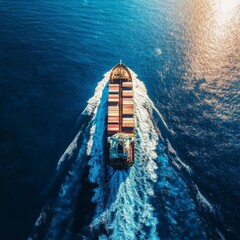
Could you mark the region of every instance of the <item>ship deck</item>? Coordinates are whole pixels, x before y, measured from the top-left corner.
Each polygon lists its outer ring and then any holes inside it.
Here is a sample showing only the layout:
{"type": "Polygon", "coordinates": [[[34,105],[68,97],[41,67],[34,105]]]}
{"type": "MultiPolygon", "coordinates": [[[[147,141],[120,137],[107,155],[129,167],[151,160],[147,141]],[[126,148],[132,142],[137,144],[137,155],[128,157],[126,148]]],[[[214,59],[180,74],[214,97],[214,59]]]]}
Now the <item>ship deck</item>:
{"type": "Polygon", "coordinates": [[[111,73],[110,78],[108,89],[108,119],[107,132],[109,137],[117,133],[122,133],[120,132],[126,133],[130,136],[134,136],[134,108],[133,89],[133,85],[131,75],[128,69],[122,64],[118,64],[118,65],[114,67],[111,73]]]}

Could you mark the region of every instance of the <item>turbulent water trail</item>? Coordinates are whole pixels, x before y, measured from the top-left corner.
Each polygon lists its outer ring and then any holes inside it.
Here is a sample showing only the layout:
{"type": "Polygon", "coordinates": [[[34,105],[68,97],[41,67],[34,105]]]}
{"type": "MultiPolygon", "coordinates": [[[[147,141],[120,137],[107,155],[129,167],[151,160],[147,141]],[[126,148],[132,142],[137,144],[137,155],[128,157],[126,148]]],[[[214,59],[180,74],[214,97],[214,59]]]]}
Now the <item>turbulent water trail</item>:
{"type": "Polygon", "coordinates": [[[56,176],[62,170],[63,166],[67,167],[67,163],[69,160],[71,164],[67,173],[62,181],[58,194],[55,198],[50,198],[44,207],[35,224],[32,232],[28,239],[30,240],[37,239],[46,239],[50,240],[57,239],[67,240],[71,239],[71,232],[74,220],[74,215],[79,192],[81,185],[81,176],[85,168],[84,167],[86,164],[86,158],[87,138],[88,140],[87,132],[88,126],[85,126],[83,130],[78,133],[75,139],[65,152],[61,158],[58,164],[56,176]],[[80,143],[81,147],[78,149],[80,143]]]}
{"type": "Polygon", "coordinates": [[[179,159],[167,139],[162,137],[161,132],[155,124],[154,117],[155,106],[148,96],[144,83],[137,79],[136,73],[130,71],[133,77],[135,114],[135,165],[127,170],[114,170],[106,164],[106,128],[107,106],[107,85],[110,73],[106,73],[102,81],[100,81],[82,116],[85,120],[79,132],[59,161],[57,171],[63,170],[68,162],[70,167],[62,182],[59,194],[44,208],[37,221],[30,239],[61,239],[65,240],[76,239],[118,239],[122,240],[149,239],[206,239],[201,221],[198,216],[195,203],[187,186],[180,173],[182,168],[190,172],[189,168],[179,159]],[[73,230],[77,201],[85,196],[78,196],[81,188],[81,177],[87,163],[89,167],[89,181],[95,184],[92,200],[95,205],[95,212],[91,222],[89,234],[75,234],[73,230]],[[44,237],[40,237],[39,230],[43,224],[47,230],[44,237]],[[167,151],[176,156],[174,162],[169,159],[167,151]]]}
{"type": "Polygon", "coordinates": [[[92,222],[92,231],[104,226],[106,233],[101,235],[99,239],[158,239],[157,228],[158,221],[150,200],[154,193],[154,182],[156,182],[157,177],[155,170],[157,167],[154,160],[157,156],[155,151],[157,143],[157,136],[149,118],[148,109],[142,107],[140,102],[136,100],[135,105],[135,111],[142,113],[136,115],[137,128],[136,133],[137,137],[136,142],[135,163],[133,167],[126,171],[116,171],[107,166],[105,162],[105,156],[103,151],[104,147],[105,120],[107,113],[107,108],[100,104],[98,111],[99,113],[94,121],[91,145],[91,159],[89,163],[90,167],[90,181],[94,182],[98,184],[92,200],[97,204],[96,209],[96,213],[92,222]]]}
{"type": "Polygon", "coordinates": [[[72,235],[76,206],[79,195],[82,180],[81,178],[87,162],[88,150],[92,135],[90,137],[90,133],[92,130],[92,125],[93,121],[96,117],[97,110],[101,100],[103,90],[109,77],[107,73],[102,81],[97,86],[94,96],[88,101],[88,105],[79,118],[83,123],[80,130],[73,141],[66,150],[58,162],[56,176],[60,172],[64,171],[66,166],[70,165],[65,176],[61,181],[60,189],[56,197],[49,200],[43,208],[38,218],[28,239],[31,240],[39,239],[56,240],[54,239],[68,240],[72,238],[72,235]]]}
{"type": "Polygon", "coordinates": [[[179,238],[186,235],[186,239],[200,238],[204,240],[205,236],[201,228],[201,223],[198,217],[193,200],[192,200],[187,187],[183,180],[175,171],[164,151],[163,140],[153,120],[153,112],[155,108],[152,102],[149,98],[144,83],[137,79],[136,75],[132,71],[134,87],[134,92],[136,135],[135,162],[134,166],[126,171],[117,171],[113,170],[106,165],[104,157],[104,142],[105,120],[107,112],[106,103],[106,99],[103,100],[104,103],[99,106],[98,113],[93,121],[90,143],[91,147],[90,174],[89,178],[91,182],[97,183],[92,201],[96,203],[96,212],[91,225],[92,231],[96,231],[99,229],[105,229],[99,239],[158,239],[162,236],[167,237],[179,238]],[[161,233],[161,230],[168,234],[161,233]]]}

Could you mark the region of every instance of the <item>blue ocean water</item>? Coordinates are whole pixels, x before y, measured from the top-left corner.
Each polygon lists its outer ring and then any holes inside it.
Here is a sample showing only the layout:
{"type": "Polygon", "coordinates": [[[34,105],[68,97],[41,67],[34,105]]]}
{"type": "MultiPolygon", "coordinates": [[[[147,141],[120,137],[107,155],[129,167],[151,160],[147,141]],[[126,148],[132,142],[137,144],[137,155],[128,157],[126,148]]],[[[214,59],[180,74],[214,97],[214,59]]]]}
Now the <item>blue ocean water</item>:
{"type": "Polygon", "coordinates": [[[141,0],[123,1],[97,0],[43,1],[11,1],[1,0],[0,5],[0,144],[1,207],[0,238],[5,239],[85,239],[238,239],[240,218],[239,164],[240,128],[239,67],[240,57],[240,4],[239,0],[190,1],[186,0],[151,1],[141,0]],[[106,97],[106,74],[121,59],[136,74],[135,78],[137,137],[137,164],[128,172],[114,172],[104,164],[104,126],[106,97]]]}

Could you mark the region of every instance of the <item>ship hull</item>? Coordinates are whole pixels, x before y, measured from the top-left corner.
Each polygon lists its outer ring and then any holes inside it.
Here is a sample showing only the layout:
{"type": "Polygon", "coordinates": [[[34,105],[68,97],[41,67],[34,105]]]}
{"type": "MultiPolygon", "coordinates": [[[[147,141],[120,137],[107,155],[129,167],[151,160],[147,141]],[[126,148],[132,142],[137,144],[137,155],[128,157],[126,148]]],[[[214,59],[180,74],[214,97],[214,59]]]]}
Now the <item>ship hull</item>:
{"type": "Polygon", "coordinates": [[[130,72],[126,66],[122,64],[117,64],[112,70],[110,76],[108,87],[108,117],[107,124],[108,146],[108,164],[112,167],[116,169],[125,169],[133,166],[134,162],[134,126],[135,128],[134,119],[134,98],[132,78],[130,72]]]}

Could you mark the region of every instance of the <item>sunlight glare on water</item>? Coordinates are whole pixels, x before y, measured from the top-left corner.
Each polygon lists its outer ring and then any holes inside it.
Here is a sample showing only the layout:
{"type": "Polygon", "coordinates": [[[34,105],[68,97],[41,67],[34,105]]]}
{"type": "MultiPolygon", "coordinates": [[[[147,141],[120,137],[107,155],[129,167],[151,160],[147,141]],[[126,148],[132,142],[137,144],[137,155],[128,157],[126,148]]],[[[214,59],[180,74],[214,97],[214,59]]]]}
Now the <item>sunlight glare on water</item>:
{"type": "Polygon", "coordinates": [[[215,15],[216,21],[220,22],[221,24],[225,24],[232,19],[239,9],[240,5],[240,1],[238,0],[215,0],[213,4],[213,8],[215,9],[215,15]]]}
{"type": "MultiPolygon", "coordinates": [[[[239,32],[240,21],[239,17],[232,18],[240,9],[240,1],[228,1],[222,0],[221,2],[217,1],[213,3],[201,2],[197,4],[191,4],[191,10],[193,14],[189,16],[187,23],[188,25],[188,37],[192,40],[189,46],[187,54],[189,61],[189,66],[188,73],[195,74],[196,77],[201,79],[204,75],[207,81],[212,81],[221,78],[219,84],[223,84],[223,80],[230,80],[226,73],[229,69],[225,69],[231,62],[239,57],[239,52],[236,50],[240,41],[240,30],[239,32]]],[[[238,75],[237,68],[232,72],[231,79],[232,81],[236,80],[238,75]]],[[[239,61],[234,61],[235,65],[239,67],[239,61]]]]}

